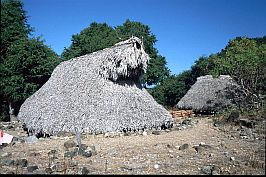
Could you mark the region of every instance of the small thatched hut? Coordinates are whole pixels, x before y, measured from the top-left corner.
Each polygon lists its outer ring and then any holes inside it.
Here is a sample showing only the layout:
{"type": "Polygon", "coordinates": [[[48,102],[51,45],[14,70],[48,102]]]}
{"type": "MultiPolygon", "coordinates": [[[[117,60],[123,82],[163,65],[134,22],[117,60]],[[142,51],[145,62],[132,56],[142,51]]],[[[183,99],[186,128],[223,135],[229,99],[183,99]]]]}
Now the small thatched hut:
{"type": "Polygon", "coordinates": [[[183,109],[191,109],[195,112],[204,112],[208,113],[215,112],[219,111],[230,106],[232,106],[238,102],[241,96],[241,90],[239,86],[229,75],[222,75],[217,78],[213,78],[210,74],[205,76],[198,77],[196,82],[190,89],[182,99],[177,103],[176,107],[183,109]]]}
{"type": "Polygon", "coordinates": [[[128,40],[120,42],[111,47],[86,55],[82,56],[63,62],[55,68],[49,80],[35,93],[24,102],[21,107],[18,115],[18,119],[26,124],[27,128],[32,130],[36,133],[42,132],[50,134],[56,134],[60,132],[75,132],[76,128],[79,132],[98,133],[133,130],[157,128],[173,122],[170,113],[155,101],[151,95],[141,86],[140,80],[146,70],[149,57],[145,52],[141,40],[135,37],[133,37],[128,40]]]}

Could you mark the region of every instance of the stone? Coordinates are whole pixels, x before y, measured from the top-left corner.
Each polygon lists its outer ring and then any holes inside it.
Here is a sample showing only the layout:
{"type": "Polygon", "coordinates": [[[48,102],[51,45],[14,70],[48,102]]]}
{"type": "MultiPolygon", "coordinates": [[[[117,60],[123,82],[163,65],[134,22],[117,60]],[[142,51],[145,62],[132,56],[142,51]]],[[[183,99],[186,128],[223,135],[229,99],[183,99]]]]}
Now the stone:
{"type": "Polygon", "coordinates": [[[38,166],[36,165],[29,165],[31,166],[27,166],[27,168],[28,172],[32,172],[36,170],[37,168],[38,170],[38,166]]]}
{"type": "Polygon", "coordinates": [[[121,170],[126,171],[132,171],[134,169],[131,167],[127,166],[124,166],[120,167],[121,170]]]}
{"type": "Polygon", "coordinates": [[[38,138],[34,135],[30,136],[24,138],[25,143],[34,143],[38,142],[38,138]]]}
{"type": "Polygon", "coordinates": [[[230,122],[238,122],[240,114],[239,115],[239,111],[232,111],[228,117],[227,121],[230,122]]]}
{"type": "Polygon", "coordinates": [[[81,144],[81,148],[84,150],[88,148],[88,145],[84,144],[81,144]]]}
{"type": "Polygon", "coordinates": [[[200,142],[199,146],[200,144],[201,146],[206,144],[204,142],[200,142]]]}
{"type": "Polygon", "coordinates": [[[155,146],[159,148],[165,149],[166,148],[174,148],[174,146],[167,143],[157,143],[153,146],[155,146]]]}
{"type": "Polygon", "coordinates": [[[174,151],[170,149],[168,152],[171,153],[175,152],[174,151]]]}
{"type": "Polygon", "coordinates": [[[74,167],[78,166],[78,162],[77,161],[69,160],[68,165],[70,167],[74,167]]]}
{"type": "Polygon", "coordinates": [[[11,174],[11,175],[16,173],[12,171],[9,171],[5,174],[11,174]]]}
{"type": "Polygon", "coordinates": [[[160,166],[161,165],[155,164],[154,167],[156,169],[158,169],[160,166]]]}
{"type": "Polygon", "coordinates": [[[6,159],[4,160],[3,160],[2,164],[6,166],[10,166],[14,165],[14,163],[15,161],[11,159],[6,159]]]}
{"type": "Polygon", "coordinates": [[[110,136],[109,132],[108,132],[104,134],[104,138],[108,138],[110,136]]]}
{"type": "Polygon", "coordinates": [[[143,136],[147,136],[149,134],[145,131],[143,131],[143,136]]]}
{"type": "Polygon", "coordinates": [[[81,172],[82,175],[86,175],[89,174],[90,171],[85,167],[82,167],[81,172]]]}
{"type": "Polygon", "coordinates": [[[75,141],[73,140],[69,140],[64,143],[64,147],[68,149],[69,148],[75,147],[77,145],[75,141]]]}
{"type": "Polygon", "coordinates": [[[117,136],[117,133],[115,132],[109,132],[109,136],[107,137],[112,138],[113,138],[117,136]]]}
{"type": "Polygon", "coordinates": [[[52,169],[48,167],[48,168],[45,169],[45,173],[50,174],[52,174],[53,170],[52,169]]]}
{"type": "Polygon", "coordinates": [[[174,146],[170,144],[167,143],[166,147],[167,145],[167,148],[174,148],[174,146]]]}
{"type": "Polygon", "coordinates": [[[196,153],[200,153],[209,149],[212,149],[213,147],[209,145],[206,145],[205,143],[201,143],[197,146],[194,146],[194,149],[198,152],[196,153]]]}
{"type": "Polygon", "coordinates": [[[88,149],[89,150],[92,152],[92,155],[97,155],[96,147],[93,145],[91,146],[89,146],[88,149]]]}
{"type": "Polygon", "coordinates": [[[230,157],[231,162],[232,161],[235,161],[235,157],[231,156],[233,157],[230,157]]]}
{"type": "Polygon", "coordinates": [[[34,156],[34,157],[42,155],[41,154],[36,152],[32,152],[28,155],[30,156],[34,156]]]}
{"type": "Polygon", "coordinates": [[[169,156],[170,158],[174,158],[174,155],[170,154],[169,156]]]}
{"type": "Polygon", "coordinates": [[[15,127],[13,125],[9,125],[5,128],[9,129],[13,129],[15,127]]]}
{"type": "Polygon", "coordinates": [[[27,159],[18,159],[15,161],[15,165],[18,166],[23,167],[27,167],[28,163],[27,159]]]}
{"type": "Polygon", "coordinates": [[[130,136],[130,132],[124,132],[123,135],[126,136],[130,136]]]}
{"type": "Polygon", "coordinates": [[[256,124],[256,122],[248,119],[239,119],[239,122],[240,126],[244,126],[248,128],[254,128],[256,124]]]}
{"type": "Polygon", "coordinates": [[[49,151],[48,154],[55,154],[57,151],[53,149],[54,150],[49,151]]]}
{"type": "Polygon", "coordinates": [[[214,155],[215,154],[211,153],[210,152],[209,157],[213,157],[214,155]]]}
{"type": "Polygon", "coordinates": [[[56,163],[50,166],[50,167],[53,171],[54,172],[62,172],[65,168],[64,164],[63,166],[62,163],[58,162],[56,162],[56,163]]]}
{"type": "Polygon", "coordinates": [[[189,146],[187,143],[182,145],[179,147],[179,150],[184,150],[188,148],[189,146]]]}
{"type": "Polygon", "coordinates": [[[177,127],[176,130],[178,131],[184,129],[181,127],[177,127]]]}
{"type": "Polygon", "coordinates": [[[143,135],[143,130],[139,130],[138,133],[138,135],[143,135]]]}
{"type": "Polygon", "coordinates": [[[17,137],[13,137],[13,141],[16,142],[14,141],[19,141],[19,138],[17,137]]]}
{"type": "Polygon", "coordinates": [[[4,149],[3,148],[8,146],[8,143],[2,143],[2,146],[1,144],[0,149],[4,149]]]}
{"type": "Polygon", "coordinates": [[[53,164],[49,167],[52,171],[56,171],[57,169],[57,164],[53,164]]]}
{"type": "Polygon", "coordinates": [[[218,127],[222,125],[222,122],[219,120],[214,120],[213,125],[214,127],[218,127]]]}
{"type": "Polygon", "coordinates": [[[13,154],[9,152],[6,152],[1,155],[2,158],[9,157],[13,154]]]}
{"type": "Polygon", "coordinates": [[[91,157],[93,155],[92,150],[86,149],[88,150],[81,150],[80,149],[79,154],[87,158],[91,157]]]}
{"type": "Polygon", "coordinates": [[[78,154],[80,148],[78,147],[72,147],[74,148],[69,148],[66,152],[68,151],[73,152],[77,154],[78,154]]]}
{"type": "Polygon", "coordinates": [[[211,175],[212,173],[213,166],[203,166],[201,169],[201,170],[204,174],[211,175]]]}
{"type": "Polygon", "coordinates": [[[242,139],[248,139],[248,136],[241,136],[242,139]]]}
{"type": "Polygon", "coordinates": [[[161,133],[162,132],[158,130],[154,130],[153,132],[152,130],[152,134],[156,135],[160,135],[161,133]]]}
{"type": "Polygon", "coordinates": [[[167,133],[171,132],[171,129],[166,129],[165,132],[167,133]]]}
{"type": "Polygon", "coordinates": [[[181,124],[184,125],[191,125],[192,119],[191,118],[183,120],[181,124]]]}
{"type": "Polygon", "coordinates": [[[212,175],[220,175],[220,169],[216,166],[214,166],[212,170],[212,175]]]}
{"type": "Polygon", "coordinates": [[[33,173],[32,171],[32,174],[39,174],[40,175],[45,174],[45,171],[40,169],[36,169],[36,171],[35,169],[33,173]]]}
{"type": "Polygon", "coordinates": [[[56,135],[59,137],[64,137],[73,136],[74,134],[70,132],[62,131],[58,132],[56,135]]]}
{"type": "Polygon", "coordinates": [[[17,141],[20,143],[25,143],[26,142],[24,138],[21,138],[17,141]]]}
{"type": "Polygon", "coordinates": [[[71,158],[77,155],[77,153],[73,151],[65,151],[64,156],[65,157],[70,157],[71,158]]]}
{"type": "Polygon", "coordinates": [[[227,158],[229,153],[229,152],[225,151],[227,152],[224,152],[224,154],[227,158]]]}

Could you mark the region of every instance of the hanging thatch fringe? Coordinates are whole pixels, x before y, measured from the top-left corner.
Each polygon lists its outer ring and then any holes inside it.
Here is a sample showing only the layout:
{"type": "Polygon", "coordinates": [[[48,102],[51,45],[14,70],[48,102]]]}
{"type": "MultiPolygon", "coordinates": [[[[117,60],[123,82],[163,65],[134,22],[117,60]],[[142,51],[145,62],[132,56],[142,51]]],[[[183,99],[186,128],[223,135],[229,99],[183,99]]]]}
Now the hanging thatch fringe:
{"type": "Polygon", "coordinates": [[[181,109],[191,109],[196,112],[214,112],[219,111],[225,108],[236,104],[241,97],[240,95],[242,94],[240,87],[229,75],[222,75],[218,78],[214,78],[210,75],[205,75],[207,76],[202,76],[197,78],[197,82],[191,87],[183,98],[178,102],[177,107],[181,109]]]}
{"type": "Polygon", "coordinates": [[[149,57],[143,49],[143,45],[140,39],[133,37],[128,40],[118,43],[112,47],[63,62],[55,68],[49,80],[35,93],[24,102],[18,115],[19,120],[25,123],[28,128],[32,129],[36,132],[43,132],[51,134],[55,134],[61,131],[74,132],[76,127],[81,132],[92,132],[99,133],[116,131],[144,129],[150,129],[153,127],[160,127],[172,121],[172,119],[168,111],[164,109],[161,105],[157,104],[153,98],[141,85],[139,81],[146,70],[149,57]]]}

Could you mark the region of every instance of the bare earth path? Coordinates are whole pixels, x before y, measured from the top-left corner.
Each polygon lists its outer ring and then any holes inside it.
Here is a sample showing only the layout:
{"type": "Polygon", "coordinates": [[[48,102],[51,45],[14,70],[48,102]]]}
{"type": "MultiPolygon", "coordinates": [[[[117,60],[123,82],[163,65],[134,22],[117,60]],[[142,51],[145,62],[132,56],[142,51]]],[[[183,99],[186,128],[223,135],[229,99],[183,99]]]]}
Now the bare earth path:
{"type": "MultiPolygon", "coordinates": [[[[46,173],[45,170],[49,165],[48,151],[56,150],[56,158],[54,162],[61,170],[54,171],[52,174],[80,174],[80,168],[85,167],[89,170],[89,174],[158,174],[179,175],[190,174],[188,175],[201,174],[265,174],[265,139],[242,139],[231,134],[225,133],[212,125],[211,119],[205,118],[200,118],[198,124],[179,131],[162,132],[159,136],[154,134],[142,135],[119,136],[111,138],[107,138],[102,135],[84,135],[81,143],[89,146],[94,145],[98,154],[88,158],[81,156],[75,156],[71,159],[64,158],[64,143],[69,139],[75,139],[75,137],[66,137],[46,138],[33,143],[17,143],[12,146],[10,145],[1,149],[1,155],[9,152],[12,154],[10,158],[15,160],[20,158],[26,158],[29,165],[38,165],[39,169],[34,173],[46,173]],[[199,149],[199,144],[202,144],[199,149]]],[[[2,165],[0,172],[5,173],[12,171],[19,174],[28,173],[25,167],[8,166],[2,165]]],[[[8,133],[16,135],[14,131],[8,133]]]]}

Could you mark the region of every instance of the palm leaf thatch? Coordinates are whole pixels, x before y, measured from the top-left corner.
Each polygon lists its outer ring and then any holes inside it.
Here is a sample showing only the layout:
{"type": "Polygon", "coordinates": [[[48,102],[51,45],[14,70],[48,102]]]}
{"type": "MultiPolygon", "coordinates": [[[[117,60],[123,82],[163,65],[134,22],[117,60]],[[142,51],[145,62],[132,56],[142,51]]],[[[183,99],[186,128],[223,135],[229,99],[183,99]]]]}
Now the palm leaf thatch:
{"type": "Polygon", "coordinates": [[[183,98],[177,103],[176,107],[183,109],[191,109],[196,112],[205,112],[209,113],[212,112],[216,112],[223,109],[236,104],[241,101],[241,91],[240,86],[236,84],[232,78],[228,75],[222,75],[217,78],[213,78],[210,74],[205,76],[198,77],[196,83],[191,87],[183,98]]]}
{"type": "Polygon", "coordinates": [[[22,105],[18,115],[18,119],[26,124],[27,128],[32,130],[36,133],[42,132],[50,134],[56,134],[60,132],[70,132],[74,133],[76,128],[79,132],[96,133],[112,132],[119,131],[145,129],[157,128],[162,126],[171,124],[172,119],[168,111],[158,104],[148,92],[141,86],[140,81],[146,70],[149,57],[144,51],[142,42],[139,38],[133,37],[125,41],[120,42],[111,47],[63,62],[55,68],[49,80],[35,93],[26,100],[22,105]]]}

